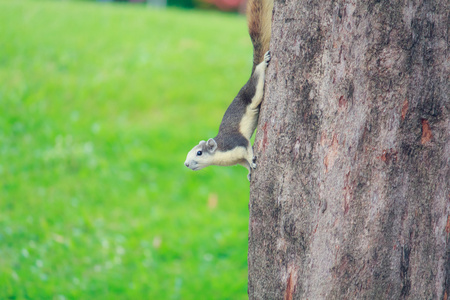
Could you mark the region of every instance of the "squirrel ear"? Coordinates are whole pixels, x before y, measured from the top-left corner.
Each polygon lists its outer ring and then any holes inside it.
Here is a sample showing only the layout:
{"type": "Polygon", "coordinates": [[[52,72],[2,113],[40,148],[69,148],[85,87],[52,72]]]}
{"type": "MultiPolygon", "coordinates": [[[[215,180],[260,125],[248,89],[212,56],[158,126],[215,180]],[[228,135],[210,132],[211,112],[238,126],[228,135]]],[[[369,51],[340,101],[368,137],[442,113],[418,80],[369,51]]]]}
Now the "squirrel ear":
{"type": "Polygon", "coordinates": [[[208,152],[212,153],[217,149],[217,145],[216,141],[212,138],[210,138],[206,143],[206,148],[208,151],[208,152]]]}

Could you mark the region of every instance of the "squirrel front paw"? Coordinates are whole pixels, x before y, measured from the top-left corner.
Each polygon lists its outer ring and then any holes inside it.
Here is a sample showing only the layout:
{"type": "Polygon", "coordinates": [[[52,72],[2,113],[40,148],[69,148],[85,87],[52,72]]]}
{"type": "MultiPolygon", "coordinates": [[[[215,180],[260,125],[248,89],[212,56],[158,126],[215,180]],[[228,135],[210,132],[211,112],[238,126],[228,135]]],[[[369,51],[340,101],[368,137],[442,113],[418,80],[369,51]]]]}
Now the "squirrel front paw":
{"type": "Polygon", "coordinates": [[[267,65],[269,63],[271,59],[271,55],[270,51],[267,51],[264,56],[264,61],[267,65]]]}
{"type": "Polygon", "coordinates": [[[256,169],[257,166],[256,161],[257,157],[255,156],[252,157],[252,163],[251,161],[250,165],[252,169],[256,169]]]}

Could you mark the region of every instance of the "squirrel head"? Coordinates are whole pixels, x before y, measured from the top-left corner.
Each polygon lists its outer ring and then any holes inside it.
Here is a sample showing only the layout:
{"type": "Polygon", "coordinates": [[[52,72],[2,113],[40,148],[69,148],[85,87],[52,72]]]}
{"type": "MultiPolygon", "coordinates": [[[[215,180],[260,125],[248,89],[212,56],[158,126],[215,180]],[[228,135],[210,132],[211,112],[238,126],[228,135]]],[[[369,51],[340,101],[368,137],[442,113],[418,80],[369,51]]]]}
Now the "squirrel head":
{"type": "Polygon", "coordinates": [[[216,141],[211,137],[207,142],[204,141],[200,141],[199,144],[194,147],[188,154],[185,162],[185,166],[195,171],[206,167],[212,164],[215,151],[217,150],[217,145],[216,141]]]}

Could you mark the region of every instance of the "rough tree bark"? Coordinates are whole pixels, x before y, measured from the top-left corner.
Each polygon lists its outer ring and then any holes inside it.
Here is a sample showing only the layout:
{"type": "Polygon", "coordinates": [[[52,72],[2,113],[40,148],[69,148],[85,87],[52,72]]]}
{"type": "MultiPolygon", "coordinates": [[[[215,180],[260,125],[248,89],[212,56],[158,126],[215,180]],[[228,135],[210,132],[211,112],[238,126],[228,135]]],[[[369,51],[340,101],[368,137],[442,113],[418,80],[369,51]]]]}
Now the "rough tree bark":
{"type": "Polygon", "coordinates": [[[449,0],[362,1],[350,0],[329,1],[277,0],[275,4],[271,48],[273,58],[268,68],[265,99],[262,105],[255,145],[258,167],[252,176],[250,202],[249,245],[249,299],[447,299],[450,295],[450,194],[449,43],[449,0]]]}

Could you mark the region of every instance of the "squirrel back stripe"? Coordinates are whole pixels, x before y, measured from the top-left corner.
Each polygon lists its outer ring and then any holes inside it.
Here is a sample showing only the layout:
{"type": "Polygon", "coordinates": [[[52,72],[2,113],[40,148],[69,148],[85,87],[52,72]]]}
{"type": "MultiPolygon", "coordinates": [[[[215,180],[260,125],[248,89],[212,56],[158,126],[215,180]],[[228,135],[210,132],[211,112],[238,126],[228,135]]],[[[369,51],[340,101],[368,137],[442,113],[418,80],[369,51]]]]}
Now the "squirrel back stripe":
{"type": "Polygon", "coordinates": [[[269,49],[271,34],[272,13],[273,7],[273,0],[248,0],[247,9],[247,16],[248,22],[249,32],[253,45],[254,50],[253,55],[253,60],[252,75],[256,67],[256,66],[264,60],[264,55],[269,49]]]}

